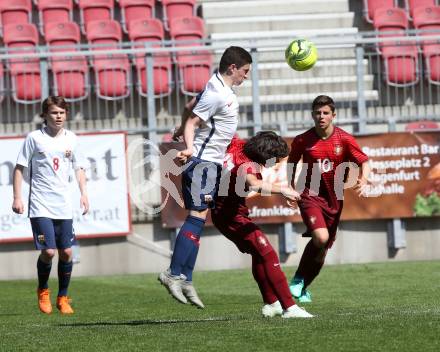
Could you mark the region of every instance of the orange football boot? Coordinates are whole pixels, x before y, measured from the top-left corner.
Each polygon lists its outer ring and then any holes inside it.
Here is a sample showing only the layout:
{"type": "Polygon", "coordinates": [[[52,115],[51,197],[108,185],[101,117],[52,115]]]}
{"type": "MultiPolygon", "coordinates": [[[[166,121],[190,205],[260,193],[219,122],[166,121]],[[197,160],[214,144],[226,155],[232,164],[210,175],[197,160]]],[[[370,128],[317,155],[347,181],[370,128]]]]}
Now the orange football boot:
{"type": "Polygon", "coordinates": [[[73,314],[74,312],[74,311],[70,305],[70,298],[67,296],[58,296],[56,305],[61,314],[73,314]]]}
{"type": "Polygon", "coordinates": [[[50,290],[47,288],[43,289],[37,289],[38,302],[40,311],[46,314],[51,314],[52,310],[52,307],[50,299],[50,290]]]}

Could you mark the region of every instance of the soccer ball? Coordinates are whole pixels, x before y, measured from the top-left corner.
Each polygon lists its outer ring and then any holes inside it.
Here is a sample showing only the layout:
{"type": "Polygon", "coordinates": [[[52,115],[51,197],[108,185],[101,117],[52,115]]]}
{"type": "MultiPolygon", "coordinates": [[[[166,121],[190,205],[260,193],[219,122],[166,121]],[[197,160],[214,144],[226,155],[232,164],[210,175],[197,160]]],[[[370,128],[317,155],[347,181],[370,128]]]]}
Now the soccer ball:
{"type": "Polygon", "coordinates": [[[318,59],[317,50],[313,43],[305,39],[294,39],[289,45],[286,49],[285,54],[285,58],[288,65],[295,70],[300,71],[304,71],[312,68],[318,59]]]}

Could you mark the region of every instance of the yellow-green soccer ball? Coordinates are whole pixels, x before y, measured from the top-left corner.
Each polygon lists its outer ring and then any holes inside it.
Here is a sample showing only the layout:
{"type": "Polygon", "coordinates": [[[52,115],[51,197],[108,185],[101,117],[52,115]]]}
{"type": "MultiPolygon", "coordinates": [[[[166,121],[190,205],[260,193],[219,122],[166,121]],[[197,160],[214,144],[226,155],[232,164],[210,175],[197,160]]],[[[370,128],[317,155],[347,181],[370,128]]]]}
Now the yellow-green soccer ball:
{"type": "Polygon", "coordinates": [[[313,43],[305,39],[296,39],[290,43],[285,52],[285,58],[288,65],[293,69],[299,71],[304,71],[309,69],[313,67],[316,62],[318,58],[317,49],[313,43]]]}

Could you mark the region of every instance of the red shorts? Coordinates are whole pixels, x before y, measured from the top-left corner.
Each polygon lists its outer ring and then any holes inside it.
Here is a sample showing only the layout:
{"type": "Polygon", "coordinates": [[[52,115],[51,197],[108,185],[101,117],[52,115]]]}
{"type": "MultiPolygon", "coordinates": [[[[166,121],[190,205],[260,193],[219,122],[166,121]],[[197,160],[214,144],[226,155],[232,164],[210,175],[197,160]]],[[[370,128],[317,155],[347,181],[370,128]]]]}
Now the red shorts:
{"type": "Polygon", "coordinates": [[[217,211],[214,208],[211,212],[211,217],[214,224],[220,231],[223,235],[233,242],[241,252],[263,256],[267,254],[273,250],[273,248],[265,234],[260,229],[256,224],[254,224],[248,216],[241,214],[230,215],[227,212],[217,211]]]}
{"type": "Polygon", "coordinates": [[[329,235],[329,240],[325,248],[331,248],[336,238],[336,234],[342,209],[342,205],[337,209],[332,209],[328,207],[325,201],[316,197],[305,196],[298,203],[303,221],[307,228],[307,232],[309,233],[319,228],[327,228],[329,235]]]}

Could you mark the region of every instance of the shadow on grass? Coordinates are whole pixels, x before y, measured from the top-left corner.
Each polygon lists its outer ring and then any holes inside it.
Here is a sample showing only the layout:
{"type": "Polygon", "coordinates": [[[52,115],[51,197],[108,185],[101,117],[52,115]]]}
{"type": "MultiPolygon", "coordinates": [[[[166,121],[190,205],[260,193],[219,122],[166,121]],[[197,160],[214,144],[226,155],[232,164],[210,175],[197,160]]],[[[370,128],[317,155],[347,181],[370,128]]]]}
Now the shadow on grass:
{"type": "Polygon", "coordinates": [[[96,326],[126,326],[149,325],[176,324],[187,323],[197,323],[220,322],[238,320],[242,320],[242,318],[224,318],[220,317],[218,318],[192,319],[184,319],[180,320],[176,319],[163,320],[151,319],[139,320],[116,322],[106,321],[100,322],[80,323],[60,324],[57,326],[64,327],[73,327],[96,326]]]}

